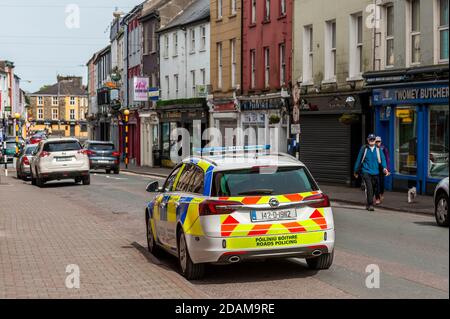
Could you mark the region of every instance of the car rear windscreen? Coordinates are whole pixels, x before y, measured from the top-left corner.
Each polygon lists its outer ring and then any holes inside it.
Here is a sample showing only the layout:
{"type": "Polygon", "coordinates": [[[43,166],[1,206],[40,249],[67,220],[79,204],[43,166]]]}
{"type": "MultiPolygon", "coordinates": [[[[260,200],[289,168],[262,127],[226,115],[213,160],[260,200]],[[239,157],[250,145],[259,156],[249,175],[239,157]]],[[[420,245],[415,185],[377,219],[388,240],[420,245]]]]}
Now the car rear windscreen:
{"type": "Polygon", "coordinates": [[[101,151],[110,151],[115,149],[115,148],[114,144],[90,144],[89,147],[90,150],[101,151]]]}
{"type": "Polygon", "coordinates": [[[9,149],[15,149],[16,145],[16,142],[6,142],[6,148],[9,149]]]}
{"type": "Polygon", "coordinates": [[[318,187],[307,171],[304,167],[279,167],[272,170],[248,169],[217,172],[214,175],[211,196],[216,197],[243,196],[265,196],[289,194],[317,191],[318,187]]]}
{"type": "Polygon", "coordinates": [[[55,152],[74,151],[82,149],[80,143],[76,141],[72,141],[68,142],[69,141],[66,141],[62,142],[56,142],[46,143],[44,146],[43,150],[49,152],[55,152]]]}
{"type": "Polygon", "coordinates": [[[33,147],[27,147],[25,150],[25,155],[30,155],[36,150],[37,146],[33,147]]]}

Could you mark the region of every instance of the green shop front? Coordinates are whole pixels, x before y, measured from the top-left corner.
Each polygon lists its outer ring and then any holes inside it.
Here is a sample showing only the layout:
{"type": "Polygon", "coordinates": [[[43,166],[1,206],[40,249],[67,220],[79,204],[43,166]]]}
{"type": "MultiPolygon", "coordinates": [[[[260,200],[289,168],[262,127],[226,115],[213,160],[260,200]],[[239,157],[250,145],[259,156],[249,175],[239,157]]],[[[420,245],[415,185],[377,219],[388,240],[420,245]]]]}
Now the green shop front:
{"type": "Polygon", "coordinates": [[[390,153],[390,169],[393,174],[386,181],[388,190],[396,189],[403,190],[415,186],[420,194],[432,194],[435,186],[439,181],[449,175],[449,88],[448,81],[439,81],[434,81],[392,84],[372,89],[372,103],[375,109],[375,120],[376,134],[381,136],[390,153]]]}

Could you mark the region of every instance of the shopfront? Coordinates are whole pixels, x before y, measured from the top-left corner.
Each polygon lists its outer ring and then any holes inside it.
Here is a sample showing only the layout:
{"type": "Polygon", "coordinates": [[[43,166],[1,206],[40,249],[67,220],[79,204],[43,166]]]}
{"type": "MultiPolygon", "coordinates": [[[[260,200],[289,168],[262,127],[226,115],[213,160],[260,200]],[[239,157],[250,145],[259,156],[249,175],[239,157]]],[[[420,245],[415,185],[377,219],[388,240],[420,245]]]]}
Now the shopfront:
{"type": "MultiPolygon", "coordinates": [[[[162,166],[167,167],[173,167],[177,164],[173,160],[177,155],[177,143],[181,141],[181,137],[171,133],[178,128],[184,128],[189,134],[190,139],[189,143],[191,152],[194,145],[195,132],[199,132],[203,133],[208,126],[208,115],[205,102],[204,104],[186,105],[159,106],[157,110],[159,116],[160,136],[159,158],[162,166]]],[[[203,147],[207,141],[204,141],[200,143],[203,147]]],[[[181,156],[181,150],[179,150],[178,155],[181,156]]]]}
{"type": "Polygon", "coordinates": [[[392,176],[387,179],[387,189],[406,189],[415,186],[420,193],[431,194],[439,181],[449,175],[449,87],[447,81],[436,81],[432,82],[408,83],[393,85],[385,85],[379,88],[374,88],[372,101],[375,108],[376,120],[376,133],[382,137],[390,152],[390,156],[392,176]]]}
{"type": "Polygon", "coordinates": [[[221,142],[222,146],[229,146],[236,145],[237,142],[235,134],[229,132],[235,132],[238,127],[240,127],[240,114],[237,106],[234,100],[225,99],[223,100],[217,100],[208,102],[209,107],[210,119],[211,126],[221,131],[221,142]]]}
{"type": "Polygon", "coordinates": [[[241,123],[241,127],[244,133],[241,141],[245,145],[271,145],[272,150],[278,152],[287,152],[288,142],[287,144],[288,137],[289,115],[288,107],[289,99],[283,98],[278,94],[275,96],[242,97],[239,98],[241,114],[240,113],[241,123]]]}
{"type": "Polygon", "coordinates": [[[367,134],[372,132],[370,111],[368,110],[369,100],[368,92],[358,91],[359,92],[337,93],[303,96],[299,101],[300,121],[299,150],[300,160],[305,163],[319,182],[342,184],[355,187],[357,181],[353,175],[353,167],[360,149],[365,142],[367,134]]]}

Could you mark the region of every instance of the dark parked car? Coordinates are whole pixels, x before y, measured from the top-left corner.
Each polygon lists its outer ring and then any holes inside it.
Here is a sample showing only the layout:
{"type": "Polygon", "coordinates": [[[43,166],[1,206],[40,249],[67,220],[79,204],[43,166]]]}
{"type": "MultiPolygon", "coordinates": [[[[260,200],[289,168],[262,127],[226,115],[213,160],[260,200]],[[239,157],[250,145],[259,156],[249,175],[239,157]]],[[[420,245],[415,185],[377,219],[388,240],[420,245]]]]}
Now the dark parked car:
{"type": "Polygon", "coordinates": [[[19,154],[18,159],[16,164],[16,168],[17,178],[20,179],[26,180],[31,177],[31,169],[30,164],[34,156],[33,154],[35,150],[36,150],[38,145],[34,144],[35,145],[27,145],[19,154]]]}
{"type": "MultiPolygon", "coordinates": [[[[15,157],[16,153],[16,141],[15,137],[7,137],[5,140],[6,144],[6,148],[4,142],[0,143],[2,144],[0,148],[0,154],[1,156],[0,163],[4,163],[4,158],[6,155],[7,161],[8,162],[13,162],[13,158],[15,157]]],[[[25,141],[21,138],[19,138],[19,152],[22,150],[25,145],[25,141]]]]}
{"type": "Polygon", "coordinates": [[[89,157],[91,169],[105,169],[108,174],[112,171],[116,174],[119,174],[120,170],[120,153],[115,149],[115,145],[111,142],[93,141],[85,141],[84,147],[87,151],[89,157]]]}

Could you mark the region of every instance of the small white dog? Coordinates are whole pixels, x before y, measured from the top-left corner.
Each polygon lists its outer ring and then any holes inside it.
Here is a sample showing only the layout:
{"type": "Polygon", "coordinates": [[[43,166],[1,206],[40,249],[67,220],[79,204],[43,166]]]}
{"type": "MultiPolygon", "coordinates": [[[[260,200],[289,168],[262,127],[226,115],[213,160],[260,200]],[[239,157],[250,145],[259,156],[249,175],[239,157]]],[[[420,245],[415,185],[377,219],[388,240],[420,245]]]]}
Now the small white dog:
{"type": "Polygon", "coordinates": [[[415,200],[417,196],[417,191],[416,187],[413,187],[409,189],[408,194],[408,203],[413,203],[415,200]]]}

